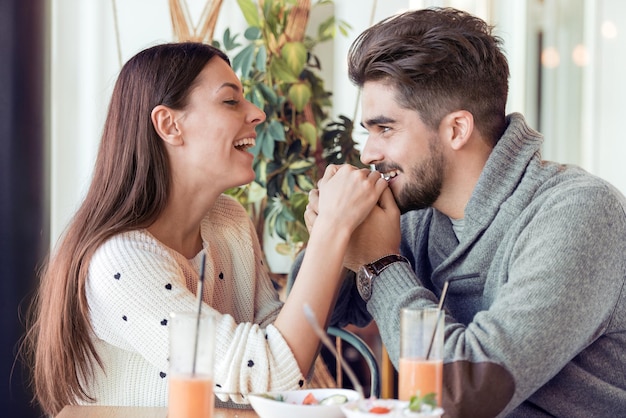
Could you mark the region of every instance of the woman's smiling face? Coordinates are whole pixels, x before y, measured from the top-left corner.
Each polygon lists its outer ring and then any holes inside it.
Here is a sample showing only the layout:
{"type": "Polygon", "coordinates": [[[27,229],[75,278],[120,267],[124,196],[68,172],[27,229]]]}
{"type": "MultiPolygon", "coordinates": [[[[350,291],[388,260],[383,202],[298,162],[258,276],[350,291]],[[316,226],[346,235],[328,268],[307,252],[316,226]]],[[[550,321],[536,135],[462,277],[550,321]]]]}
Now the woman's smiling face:
{"type": "Polygon", "coordinates": [[[249,183],[256,177],[252,167],[253,155],[246,150],[255,144],[256,136],[255,127],[266,119],[264,112],[244,98],[241,82],[228,64],[218,57],[210,60],[198,76],[188,98],[188,103],[184,109],[175,112],[176,123],[182,136],[183,146],[173,152],[174,159],[179,153],[182,164],[174,164],[174,181],[181,173],[203,182],[209,181],[224,190],[228,188],[249,183]]]}

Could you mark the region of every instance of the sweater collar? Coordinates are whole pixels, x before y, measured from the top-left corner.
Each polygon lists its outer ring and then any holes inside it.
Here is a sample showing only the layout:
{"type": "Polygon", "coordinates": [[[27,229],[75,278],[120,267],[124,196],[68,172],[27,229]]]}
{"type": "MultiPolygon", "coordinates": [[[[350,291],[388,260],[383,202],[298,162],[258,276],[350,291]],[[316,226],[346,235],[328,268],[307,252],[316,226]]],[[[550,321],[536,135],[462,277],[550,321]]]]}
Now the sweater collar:
{"type": "Polygon", "coordinates": [[[463,236],[469,237],[481,232],[494,218],[503,202],[513,193],[520,182],[528,165],[533,158],[540,158],[540,148],[543,141],[542,135],[530,128],[521,114],[513,113],[507,117],[507,128],[491,153],[487,161],[465,210],[466,229],[463,236]]]}

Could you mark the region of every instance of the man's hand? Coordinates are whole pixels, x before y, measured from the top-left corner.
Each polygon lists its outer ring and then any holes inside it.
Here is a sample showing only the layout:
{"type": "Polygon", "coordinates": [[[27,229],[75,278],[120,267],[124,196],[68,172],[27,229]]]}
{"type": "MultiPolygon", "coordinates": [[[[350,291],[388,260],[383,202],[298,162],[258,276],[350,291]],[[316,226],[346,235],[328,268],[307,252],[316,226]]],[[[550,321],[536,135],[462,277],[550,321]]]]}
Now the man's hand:
{"type": "Polygon", "coordinates": [[[400,238],[400,212],[397,206],[391,190],[387,189],[383,193],[378,203],[372,210],[369,215],[357,228],[352,234],[348,249],[344,258],[344,267],[356,272],[360,266],[374,261],[386,255],[393,254],[399,254],[400,238]]]}
{"type": "MultiPolygon", "coordinates": [[[[400,237],[400,213],[391,192],[388,188],[383,193],[377,205],[372,210],[368,216],[352,235],[348,250],[344,262],[344,266],[355,272],[361,266],[389,254],[399,253],[400,237]]],[[[314,189],[309,192],[309,201],[304,216],[308,230],[311,231],[319,212],[319,189],[314,189]]],[[[329,166],[331,177],[337,170],[339,166],[329,166]]]]}

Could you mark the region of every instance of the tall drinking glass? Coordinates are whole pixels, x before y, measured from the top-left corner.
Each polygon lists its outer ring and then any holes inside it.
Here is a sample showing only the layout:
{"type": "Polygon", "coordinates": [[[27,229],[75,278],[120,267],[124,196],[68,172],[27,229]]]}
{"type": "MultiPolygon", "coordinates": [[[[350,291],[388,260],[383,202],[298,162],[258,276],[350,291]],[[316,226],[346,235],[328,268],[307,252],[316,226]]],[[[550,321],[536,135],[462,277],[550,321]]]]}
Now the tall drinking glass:
{"type": "Polygon", "coordinates": [[[419,309],[405,308],[401,312],[401,345],[399,361],[399,400],[409,401],[411,397],[416,395],[423,396],[430,393],[435,393],[439,407],[442,403],[443,359],[444,331],[444,315],[438,315],[438,309],[434,308],[419,309]]]}
{"type": "Polygon", "coordinates": [[[168,381],[169,387],[168,418],[212,418],[214,406],[213,381],[213,373],[215,334],[215,319],[213,314],[209,313],[198,314],[189,312],[172,313],[169,324],[170,337],[170,348],[168,381]]]}

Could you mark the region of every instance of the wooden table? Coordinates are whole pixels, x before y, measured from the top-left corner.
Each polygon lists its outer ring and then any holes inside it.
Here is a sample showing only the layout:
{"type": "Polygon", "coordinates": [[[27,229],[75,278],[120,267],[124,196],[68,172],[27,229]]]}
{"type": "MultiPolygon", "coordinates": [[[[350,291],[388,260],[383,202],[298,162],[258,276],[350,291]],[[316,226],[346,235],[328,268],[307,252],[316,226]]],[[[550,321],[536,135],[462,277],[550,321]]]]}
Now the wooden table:
{"type": "MultiPolygon", "coordinates": [[[[163,407],[128,407],[106,406],[77,406],[73,405],[64,407],[62,411],[55,418],[167,418],[167,408],[163,407]]],[[[258,415],[252,410],[215,408],[213,418],[258,418],[258,415]]]]}

